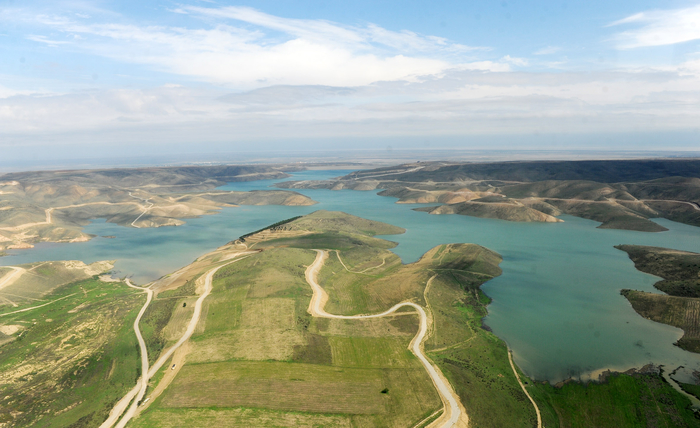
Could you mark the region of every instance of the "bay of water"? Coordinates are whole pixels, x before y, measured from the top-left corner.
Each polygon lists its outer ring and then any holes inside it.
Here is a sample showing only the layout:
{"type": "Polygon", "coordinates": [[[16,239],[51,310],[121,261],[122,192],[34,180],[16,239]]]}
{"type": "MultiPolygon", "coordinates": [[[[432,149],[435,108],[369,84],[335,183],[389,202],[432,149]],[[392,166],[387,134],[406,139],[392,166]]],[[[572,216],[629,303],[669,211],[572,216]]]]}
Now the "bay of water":
{"type": "MultiPolygon", "coordinates": [[[[503,274],[485,284],[481,289],[493,299],[485,323],[513,349],[516,361],[527,374],[539,380],[558,381],[569,377],[586,378],[602,369],[624,370],[650,363],[663,364],[670,370],[680,365],[690,369],[700,369],[700,357],[671,345],[682,335],[682,330],[647,320],[637,315],[619,291],[624,288],[655,292],[653,284],[658,278],[637,271],[625,253],[612,247],[619,244],[651,245],[700,252],[700,229],[662,219],[656,221],[671,230],[658,233],[597,229],[598,222],[563,215],[564,223],[519,223],[454,215],[437,216],[410,210],[419,205],[396,204],[396,199],[377,196],[376,192],[315,190],[299,190],[320,203],[311,207],[245,206],[224,209],[218,214],[188,220],[184,226],[137,230],[95,220],[84,231],[101,236],[114,234],[114,240],[100,237],[84,243],[40,244],[33,249],[12,251],[10,256],[0,258],[0,266],[47,260],[77,259],[87,263],[99,260],[116,260],[116,270],[120,276],[130,275],[138,283],[146,283],[188,264],[199,256],[244,234],[284,219],[321,209],[342,211],[365,218],[386,222],[408,229],[405,234],[384,237],[399,244],[393,251],[406,263],[413,262],[429,249],[443,243],[477,243],[503,255],[503,274]]],[[[343,175],[348,171],[305,171],[296,174],[289,180],[315,180],[343,175]]],[[[230,190],[263,190],[280,179],[228,184],[220,188],[230,190]]]]}

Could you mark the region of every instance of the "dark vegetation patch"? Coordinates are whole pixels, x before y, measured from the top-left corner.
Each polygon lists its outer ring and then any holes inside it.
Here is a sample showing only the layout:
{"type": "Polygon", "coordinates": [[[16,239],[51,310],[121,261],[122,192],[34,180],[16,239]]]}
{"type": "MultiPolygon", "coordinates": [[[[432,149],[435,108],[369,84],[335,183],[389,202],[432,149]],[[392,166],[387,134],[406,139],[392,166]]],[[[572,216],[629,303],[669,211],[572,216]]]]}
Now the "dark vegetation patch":
{"type": "Polygon", "coordinates": [[[700,211],[687,204],[661,201],[646,201],[645,204],[657,211],[661,216],[670,220],[695,226],[700,226],[700,211]]]}
{"type": "Polygon", "coordinates": [[[700,352],[700,299],[671,296],[632,290],[622,290],[621,294],[625,296],[637,313],[648,319],[677,327],[683,329],[685,335],[679,340],[675,344],[683,349],[693,352],[700,352]]]}
{"type": "Polygon", "coordinates": [[[647,219],[631,215],[623,215],[621,216],[612,216],[601,224],[598,228],[605,229],[609,229],[630,230],[646,232],[658,232],[667,231],[668,229],[647,219]]]}
{"type": "Polygon", "coordinates": [[[296,216],[285,220],[279,221],[268,226],[252,232],[242,235],[241,235],[239,239],[243,242],[245,242],[245,238],[268,229],[273,229],[289,223],[302,217],[303,216],[296,216]]]}
{"type": "Polygon", "coordinates": [[[587,383],[567,382],[558,388],[547,384],[536,383],[530,392],[543,408],[543,425],[549,427],[615,427],[619,428],[636,427],[699,427],[700,423],[692,409],[690,401],[671,387],[659,373],[642,373],[624,374],[616,373],[608,376],[605,382],[591,382],[587,383]]]}
{"type": "Polygon", "coordinates": [[[700,385],[695,384],[681,383],[679,381],[679,385],[683,391],[700,399],[700,385]]]}
{"type": "Polygon", "coordinates": [[[398,329],[398,331],[402,333],[413,334],[418,330],[419,326],[419,322],[416,317],[404,316],[397,316],[389,321],[389,324],[398,329]]]}
{"type": "Polygon", "coordinates": [[[664,278],[665,279],[653,285],[658,289],[672,296],[687,297],[700,297],[700,254],[673,250],[663,248],[632,245],[620,245],[615,247],[627,253],[637,269],[643,272],[664,278]]]}
{"type": "Polygon", "coordinates": [[[306,333],[305,337],[307,341],[307,345],[296,345],[294,348],[294,354],[292,360],[296,362],[312,364],[331,365],[332,363],[332,358],[331,347],[327,337],[325,336],[310,333],[306,333]]]}
{"type": "Polygon", "coordinates": [[[177,299],[157,299],[150,304],[143,316],[140,323],[140,328],[148,350],[149,361],[151,364],[157,359],[167,342],[163,335],[163,330],[170,320],[174,310],[178,303],[177,299]]]}
{"type": "Polygon", "coordinates": [[[298,248],[311,249],[321,248],[335,250],[349,250],[357,246],[378,246],[382,248],[393,248],[396,244],[389,241],[357,235],[349,235],[341,232],[329,231],[328,232],[318,233],[297,237],[276,239],[265,241],[262,246],[260,243],[257,247],[266,246],[286,246],[298,248]]]}

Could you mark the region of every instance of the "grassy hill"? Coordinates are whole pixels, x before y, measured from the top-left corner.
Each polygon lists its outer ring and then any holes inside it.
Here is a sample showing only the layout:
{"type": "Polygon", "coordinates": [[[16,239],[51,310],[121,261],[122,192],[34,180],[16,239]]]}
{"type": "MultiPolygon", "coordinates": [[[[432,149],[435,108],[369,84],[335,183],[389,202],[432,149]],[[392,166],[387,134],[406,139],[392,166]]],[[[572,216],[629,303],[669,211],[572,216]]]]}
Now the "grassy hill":
{"type": "MultiPolygon", "coordinates": [[[[0,423],[8,427],[47,426],[80,427],[95,427],[100,425],[116,400],[133,387],[139,375],[138,345],[131,327],[144,298],[121,282],[105,282],[91,277],[59,286],[41,297],[23,301],[16,307],[10,305],[0,306],[0,403],[0,423]]],[[[36,274],[48,278],[65,276],[65,266],[58,262],[50,262],[35,270],[36,274]]]]}
{"type": "MultiPolygon", "coordinates": [[[[480,289],[483,283],[501,274],[499,254],[478,245],[457,243],[439,245],[425,253],[416,263],[404,264],[390,249],[395,245],[376,236],[404,232],[402,228],[337,212],[319,211],[249,236],[244,244],[233,241],[152,284],[156,295],[140,323],[151,361],[180,338],[192,314],[205,271],[228,262],[243,250],[247,256],[220,269],[214,277],[212,294],[203,302],[202,316],[192,337],[153,378],[132,427],[216,426],[317,427],[391,427],[426,426],[440,414],[441,402],[426,371],[408,347],[420,327],[416,312],[401,310],[387,317],[367,319],[335,319],[312,317],[307,311],[313,293],[304,275],[320,248],[329,252],[317,279],[329,296],[324,308],[330,313],[346,315],[380,313],[398,302],[413,301],[428,311],[430,331],[423,343],[424,352],[453,386],[474,427],[534,427],[535,410],[518,383],[509,362],[507,345],[481,325],[490,300],[480,289]]],[[[67,277],[72,270],[96,274],[106,267],[51,262],[20,267],[31,272],[23,281],[41,291],[32,301],[0,306],[0,421],[8,426],[99,426],[114,403],[135,384],[139,376],[139,358],[132,324],[144,297],[120,282],[105,282],[92,277],[67,277]],[[55,279],[52,286],[31,279],[37,276],[55,279]]],[[[600,383],[551,385],[535,382],[519,374],[541,410],[546,427],[655,426],[699,427],[686,397],[679,394],[653,369],[607,375],[600,383]]],[[[624,247],[646,269],[662,273],[676,290],[693,289],[677,285],[699,269],[697,255],[654,248],[624,247]]],[[[14,271],[2,267],[0,281],[14,271]]]]}
{"type": "Polygon", "coordinates": [[[306,312],[312,292],[303,274],[316,255],[310,248],[323,248],[332,250],[318,279],[329,295],[326,311],[341,314],[376,313],[407,299],[433,309],[434,331],[424,347],[453,383],[469,379],[473,384],[459,384],[458,392],[472,419],[482,426],[531,426],[535,416],[531,405],[525,400],[509,366],[505,345],[480,326],[488,299],[478,290],[481,284],[499,273],[500,256],[483,247],[467,244],[442,245],[429,251],[418,262],[406,265],[388,249],[395,245],[374,235],[403,233],[403,229],[337,212],[319,211],[283,225],[281,229],[264,231],[245,239],[250,248],[263,251],[220,270],[215,277],[214,291],[206,303],[206,319],[192,340],[185,365],[166,390],[134,422],[135,426],[176,426],[185,420],[204,426],[396,426],[412,426],[434,414],[442,407],[429,377],[407,346],[419,328],[417,316],[400,312],[385,318],[358,320],[315,319],[306,312]],[[486,351],[491,356],[474,362],[478,374],[458,364],[486,351]]]}
{"type": "MultiPolygon", "coordinates": [[[[165,388],[153,384],[148,394],[155,394],[132,424],[137,427],[214,426],[288,426],[390,427],[425,426],[438,415],[441,404],[424,370],[407,347],[418,329],[418,319],[413,313],[400,311],[388,317],[359,320],[312,318],[307,311],[312,292],[303,275],[317,254],[310,249],[328,249],[328,257],[317,279],[330,298],[324,308],[330,313],[349,315],[378,313],[401,301],[411,300],[429,310],[432,326],[423,348],[453,386],[475,427],[533,427],[536,423],[534,408],[519,386],[509,363],[506,344],[481,326],[490,299],[480,291],[481,284],[500,274],[500,255],[473,244],[443,244],[430,250],[414,263],[405,265],[389,250],[393,245],[374,236],[402,232],[396,227],[340,213],[320,211],[273,228],[247,237],[248,248],[259,252],[219,270],[214,279],[214,290],[205,302],[203,318],[174,372],[167,367],[157,376],[169,379],[165,388]]],[[[547,427],[601,427],[609,422],[621,427],[654,426],[698,426],[685,398],[664,382],[657,372],[633,372],[609,375],[603,383],[550,386],[524,379],[529,392],[536,398],[547,427]]],[[[177,271],[184,279],[169,284],[156,300],[162,310],[173,309],[161,330],[167,346],[187,319],[196,287],[192,281],[208,268],[226,260],[231,251],[240,251],[242,244],[234,242],[200,258],[190,267],[177,271]]]]}

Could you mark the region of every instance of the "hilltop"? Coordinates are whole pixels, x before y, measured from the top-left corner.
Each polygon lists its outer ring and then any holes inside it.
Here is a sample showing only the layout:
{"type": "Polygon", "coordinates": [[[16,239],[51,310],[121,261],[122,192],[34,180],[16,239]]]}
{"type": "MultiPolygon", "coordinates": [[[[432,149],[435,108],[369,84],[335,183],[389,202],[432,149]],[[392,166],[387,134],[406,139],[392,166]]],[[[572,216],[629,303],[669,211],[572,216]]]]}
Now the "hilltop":
{"type": "Polygon", "coordinates": [[[651,232],[665,231],[664,227],[650,220],[654,218],[666,218],[692,225],[700,224],[700,160],[627,160],[623,161],[558,161],[475,163],[421,162],[354,172],[334,180],[278,183],[279,188],[314,188],[368,190],[383,189],[378,195],[398,198],[398,203],[442,203],[444,206],[419,208],[432,214],[458,214],[515,221],[529,221],[552,222],[552,217],[567,214],[601,222],[600,228],[624,229],[651,232]]]}
{"type": "Polygon", "coordinates": [[[311,205],[316,203],[309,198],[296,192],[275,190],[247,192],[223,191],[214,188],[230,181],[245,181],[288,177],[282,169],[293,171],[294,167],[250,166],[212,166],[208,167],[186,167],[30,172],[7,174],[0,177],[0,249],[27,248],[38,242],[81,242],[92,238],[81,230],[89,221],[99,218],[124,226],[140,228],[147,227],[176,226],[183,224],[185,219],[216,213],[220,208],[241,205],[311,205]]]}

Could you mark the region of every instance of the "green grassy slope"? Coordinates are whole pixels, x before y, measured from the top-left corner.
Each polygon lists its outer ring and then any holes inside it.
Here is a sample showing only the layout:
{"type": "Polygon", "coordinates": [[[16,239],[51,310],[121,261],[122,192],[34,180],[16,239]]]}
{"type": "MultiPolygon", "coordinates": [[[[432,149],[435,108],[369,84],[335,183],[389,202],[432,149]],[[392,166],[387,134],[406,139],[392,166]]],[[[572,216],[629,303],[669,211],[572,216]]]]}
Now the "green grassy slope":
{"type": "Polygon", "coordinates": [[[56,302],[43,307],[14,314],[7,314],[23,308],[3,307],[0,324],[21,326],[13,341],[0,346],[0,400],[0,420],[8,426],[19,427],[33,426],[42,427],[98,427],[106,417],[113,404],[134,386],[140,374],[138,348],[132,327],[133,321],[145,298],[122,283],[105,283],[94,278],[59,287],[41,301],[23,305],[27,307],[51,301],[56,302]]]}

